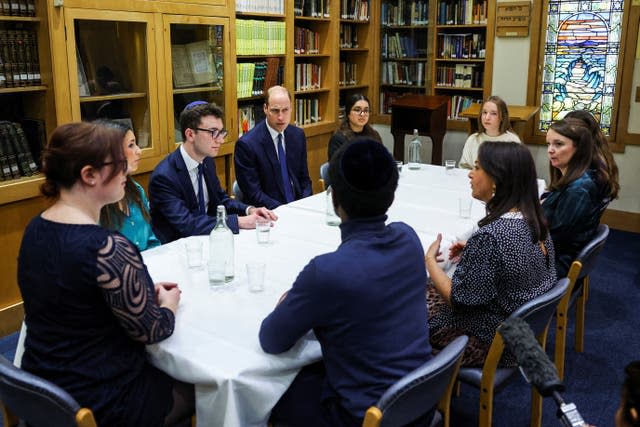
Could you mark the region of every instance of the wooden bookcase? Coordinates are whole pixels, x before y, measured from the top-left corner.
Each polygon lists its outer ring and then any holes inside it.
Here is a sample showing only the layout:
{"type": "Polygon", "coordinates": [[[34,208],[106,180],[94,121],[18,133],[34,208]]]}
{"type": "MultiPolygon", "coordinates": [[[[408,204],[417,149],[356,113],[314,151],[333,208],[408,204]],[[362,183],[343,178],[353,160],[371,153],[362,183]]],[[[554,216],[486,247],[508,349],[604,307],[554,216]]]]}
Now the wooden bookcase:
{"type": "Polygon", "coordinates": [[[451,100],[449,107],[448,129],[468,130],[468,120],[458,115],[472,103],[480,102],[491,95],[495,12],[496,0],[476,0],[472,2],[457,0],[439,0],[436,5],[435,22],[435,34],[433,46],[434,57],[433,66],[433,94],[449,96],[451,100]]]}
{"type": "MultiPolygon", "coordinates": [[[[422,10],[417,6],[419,2],[408,0],[383,0],[377,13],[380,24],[379,39],[377,45],[379,61],[376,78],[378,98],[373,122],[385,124],[390,124],[389,106],[394,98],[410,93],[448,96],[452,98],[452,106],[458,104],[457,113],[464,109],[464,104],[456,102],[460,99],[479,101],[491,95],[493,56],[493,47],[496,0],[431,0],[424,2],[422,10]],[[466,38],[483,42],[482,57],[478,51],[475,55],[444,49],[466,38]],[[467,71],[469,83],[475,75],[475,84],[469,85],[461,80],[455,83],[456,66],[462,76],[467,71]],[[456,18],[447,17],[447,11],[460,11],[460,16],[456,18]],[[469,16],[462,14],[464,4],[469,6],[469,16]]],[[[467,130],[468,123],[466,119],[457,118],[455,109],[447,124],[447,130],[467,130]]]]}
{"type": "Polygon", "coordinates": [[[340,60],[338,77],[339,93],[339,106],[338,123],[342,121],[345,100],[354,93],[359,93],[367,96],[373,102],[372,80],[373,72],[373,55],[375,39],[374,28],[372,17],[372,9],[375,5],[373,1],[341,0],[339,34],[340,60]]]}

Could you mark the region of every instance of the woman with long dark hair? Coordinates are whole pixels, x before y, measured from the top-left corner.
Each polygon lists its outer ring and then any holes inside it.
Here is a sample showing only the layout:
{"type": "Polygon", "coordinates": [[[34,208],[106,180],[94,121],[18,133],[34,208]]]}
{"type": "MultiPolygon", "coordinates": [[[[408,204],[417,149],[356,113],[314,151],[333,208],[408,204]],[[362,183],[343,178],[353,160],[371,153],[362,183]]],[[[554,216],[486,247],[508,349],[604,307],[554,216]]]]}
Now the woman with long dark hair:
{"type": "Polygon", "coordinates": [[[369,125],[370,111],[370,103],[368,98],[364,94],[357,93],[350,96],[345,103],[345,116],[338,130],[332,136],[328,145],[328,162],[333,154],[343,145],[349,143],[358,137],[367,137],[382,143],[381,137],[376,130],[369,125]]]}
{"type": "Polygon", "coordinates": [[[591,130],[581,119],[567,118],[551,124],[546,135],[550,174],[550,181],[547,192],[542,195],[542,206],[556,251],[556,266],[558,277],[564,277],[577,254],[596,232],[602,214],[609,201],[612,189],[618,183],[603,175],[601,170],[593,168],[594,139],[591,130]]]}
{"type": "Polygon", "coordinates": [[[128,162],[128,172],[124,198],[114,203],[103,206],[100,216],[100,222],[103,227],[120,232],[138,247],[140,251],[160,245],[160,241],[156,237],[150,225],[149,203],[143,188],[131,177],[131,173],[135,172],[138,168],[141,154],[141,150],[137,144],[133,130],[130,126],[120,122],[110,121],[98,121],[103,125],[114,128],[122,134],[123,150],[128,162]]]}
{"type": "Polygon", "coordinates": [[[470,338],[462,363],[468,366],[482,365],[494,336],[497,326],[520,306],[550,289],[556,282],[553,244],[547,231],[538,197],[535,165],[529,150],[517,142],[486,141],[480,147],[475,167],[469,173],[473,197],[486,203],[486,215],[478,222],[479,228],[466,242],[459,242],[450,247],[449,258],[458,262],[453,278],[449,278],[438,264],[442,260],[440,252],[441,234],[430,246],[425,255],[425,262],[431,281],[428,292],[430,338],[433,349],[441,349],[458,336],[464,334],[470,338]]]}

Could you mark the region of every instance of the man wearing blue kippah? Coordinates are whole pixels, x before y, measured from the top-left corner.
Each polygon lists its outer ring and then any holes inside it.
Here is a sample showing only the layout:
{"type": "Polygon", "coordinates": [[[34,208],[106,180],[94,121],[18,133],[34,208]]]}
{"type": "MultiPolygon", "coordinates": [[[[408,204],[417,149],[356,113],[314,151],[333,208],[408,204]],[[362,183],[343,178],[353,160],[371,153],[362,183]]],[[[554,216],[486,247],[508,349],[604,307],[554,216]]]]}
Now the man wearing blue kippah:
{"type": "MultiPolygon", "coordinates": [[[[375,403],[389,386],[430,359],[431,355],[427,319],[427,309],[424,299],[426,280],[422,245],[414,230],[404,223],[385,224],[387,211],[393,200],[398,181],[398,172],[395,162],[384,146],[377,141],[364,139],[342,147],[332,157],[329,168],[334,208],[342,220],[340,227],[342,242],[336,251],[315,257],[299,274],[291,289],[283,295],[273,312],[263,320],[259,334],[260,343],[265,352],[275,354],[285,352],[310,331],[314,332],[322,348],[323,360],[302,370],[273,409],[271,421],[290,426],[361,426],[366,409],[375,403]]],[[[419,425],[430,422],[431,414],[415,422],[419,425]]]]}
{"type": "Polygon", "coordinates": [[[149,183],[150,209],[153,230],[163,244],[184,237],[207,234],[212,230],[216,222],[216,205],[224,205],[227,211],[227,223],[234,233],[238,233],[239,228],[255,228],[256,219],[261,216],[276,221],[276,215],[264,207],[256,208],[230,198],[220,186],[213,158],[217,153],[227,133],[223,126],[223,113],[221,107],[204,101],[196,101],[187,105],[180,115],[180,125],[184,140],[183,144],[159,163],[154,170],[149,183]]]}
{"type": "Polygon", "coordinates": [[[259,123],[236,143],[234,157],[236,179],[246,202],[273,209],[280,205],[312,195],[311,181],[308,174],[306,140],[303,130],[295,126],[289,126],[291,115],[291,98],[287,89],[281,86],[274,86],[268,89],[264,107],[266,119],[259,123]]]}

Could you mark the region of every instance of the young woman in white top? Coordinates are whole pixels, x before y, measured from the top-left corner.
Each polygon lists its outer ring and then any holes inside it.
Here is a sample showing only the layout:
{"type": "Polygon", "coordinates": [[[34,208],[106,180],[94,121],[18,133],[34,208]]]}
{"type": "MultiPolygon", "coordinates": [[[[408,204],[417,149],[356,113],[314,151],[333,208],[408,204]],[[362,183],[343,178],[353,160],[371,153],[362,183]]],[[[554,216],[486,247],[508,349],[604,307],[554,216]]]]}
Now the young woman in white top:
{"type": "Polygon", "coordinates": [[[497,96],[490,96],[482,105],[478,120],[478,125],[479,131],[469,136],[466,141],[463,150],[459,163],[459,168],[473,169],[478,156],[478,149],[481,144],[486,141],[514,142],[521,143],[518,135],[513,132],[511,128],[507,106],[504,100],[497,96]]]}

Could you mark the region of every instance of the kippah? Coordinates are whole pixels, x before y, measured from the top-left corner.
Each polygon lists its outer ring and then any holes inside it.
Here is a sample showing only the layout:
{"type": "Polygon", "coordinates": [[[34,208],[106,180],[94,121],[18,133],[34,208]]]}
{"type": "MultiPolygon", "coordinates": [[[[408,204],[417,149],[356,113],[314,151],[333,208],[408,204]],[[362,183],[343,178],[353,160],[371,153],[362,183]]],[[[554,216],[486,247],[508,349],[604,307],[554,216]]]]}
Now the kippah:
{"type": "Polygon", "coordinates": [[[190,103],[185,106],[184,111],[190,110],[191,109],[199,105],[205,104],[209,104],[208,102],[200,100],[198,100],[190,103]]]}
{"type": "Polygon", "coordinates": [[[397,167],[391,155],[381,142],[367,139],[352,142],[346,149],[342,157],[340,165],[340,171],[348,185],[356,190],[366,192],[375,191],[380,189],[389,183],[397,167]]]}

